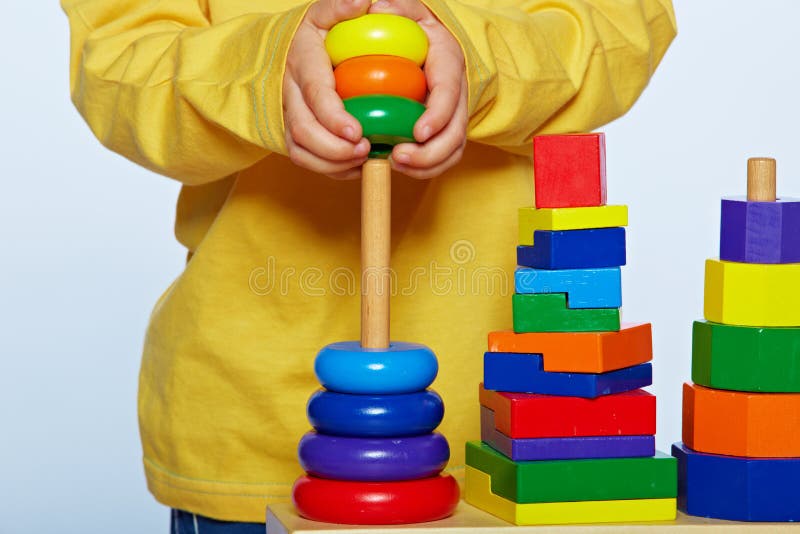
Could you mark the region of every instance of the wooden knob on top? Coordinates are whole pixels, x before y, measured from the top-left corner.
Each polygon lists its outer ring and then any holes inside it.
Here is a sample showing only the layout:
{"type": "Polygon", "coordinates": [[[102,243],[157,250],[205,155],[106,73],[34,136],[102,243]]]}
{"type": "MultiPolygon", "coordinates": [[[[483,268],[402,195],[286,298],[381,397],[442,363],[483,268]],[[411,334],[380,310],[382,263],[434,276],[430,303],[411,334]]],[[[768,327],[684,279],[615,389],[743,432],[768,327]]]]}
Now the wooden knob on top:
{"type": "Polygon", "coordinates": [[[748,159],[747,172],[747,197],[748,201],[773,202],[777,200],[776,189],[776,160],[773,158],[757,157],[748,159]]]}

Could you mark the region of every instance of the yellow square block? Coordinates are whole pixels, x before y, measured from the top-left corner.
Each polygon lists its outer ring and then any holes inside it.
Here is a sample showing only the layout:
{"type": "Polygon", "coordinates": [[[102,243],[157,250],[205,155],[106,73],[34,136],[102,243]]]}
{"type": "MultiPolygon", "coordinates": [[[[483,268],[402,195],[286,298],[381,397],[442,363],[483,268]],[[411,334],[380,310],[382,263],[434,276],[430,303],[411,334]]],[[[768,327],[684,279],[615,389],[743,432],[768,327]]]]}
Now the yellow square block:
{"type": "Polygon", "coordinates": [[[800,263],[786,264],[756,264],[732,262],[710,259],[706,261],[705,275],[704,315],[707,321],[732,325],[773,327],[800,326],[800,263]]]}
{"type": "Polygon", "coordinates": [[[628,210],[626,205],[613,205],[609,206],[562,208],[543,208],[525,207],[519,209],[519,245],[533,245],[533,236],[535,230],[545,230],[550,231],[619,227],[628,225],[628,210]]]}
{"type": "Polygon", "coordinates": [[[519,504],[491,493],[491,476],[471,466],[466,466],[464,499],[469,503],[513,524],[520,525],[531,525],[624,522],[674,520],[676,516],[676,498],[565,502],[519,504]]]}

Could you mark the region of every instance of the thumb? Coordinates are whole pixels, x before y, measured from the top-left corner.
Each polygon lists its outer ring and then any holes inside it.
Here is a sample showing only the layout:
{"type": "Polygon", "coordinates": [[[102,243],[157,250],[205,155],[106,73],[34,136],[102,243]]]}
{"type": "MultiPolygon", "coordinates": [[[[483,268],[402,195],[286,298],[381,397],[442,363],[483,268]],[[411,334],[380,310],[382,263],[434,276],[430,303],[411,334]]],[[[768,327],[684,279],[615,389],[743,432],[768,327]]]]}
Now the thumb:
{"type": "Polygon", "coordinates": [[[307,15],[310,22],[319,29],[328,30],[334,25],[339,22],[357,17],[366,14],[371,3],[370,0],[320,0],[311,6],[307,15]]]}

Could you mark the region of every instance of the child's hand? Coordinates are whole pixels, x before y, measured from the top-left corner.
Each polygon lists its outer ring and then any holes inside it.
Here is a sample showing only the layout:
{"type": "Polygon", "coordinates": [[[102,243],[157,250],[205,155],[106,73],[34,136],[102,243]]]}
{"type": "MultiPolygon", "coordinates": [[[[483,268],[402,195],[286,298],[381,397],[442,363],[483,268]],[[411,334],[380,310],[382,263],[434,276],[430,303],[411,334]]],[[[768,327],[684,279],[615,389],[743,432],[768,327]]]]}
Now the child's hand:
{"type": "Polygon", "coordinates": [[[468,119],[467,99],[468,95],[465,70],[465,60],[459,44],[451,34],[425,6],[417,0],[380,0],[370,7],[369,13],[390,13],[404,16],[416,21],[427,34],[430,45],[424,68],[430,92],[426,105],[427,109],[415,125],[414,136],[420,145],[402,144],[395,147],[391,155],[393,167],[400,172],[415,178],[425,179],[437,176],[456,164],[461,159],[466,141],[466,131],[468,119]]]}
{"type": "Polygon", "coordinates": [[[335,91],[335,82],[330,63],[324,44],[325,37],[329,29],[338,22],[365,14],[370,4],[370,0],[319,0],[311,6],[296,33],[289,50],[283,84],[283,109],[285,128],[285,139],[290,159],[297,165],[341,180],[360,177],[359,167],[365,162],[369,149],[369,142],[362,138],[362,129],[357,120],[345,111],[342,101],[335,91]]]}

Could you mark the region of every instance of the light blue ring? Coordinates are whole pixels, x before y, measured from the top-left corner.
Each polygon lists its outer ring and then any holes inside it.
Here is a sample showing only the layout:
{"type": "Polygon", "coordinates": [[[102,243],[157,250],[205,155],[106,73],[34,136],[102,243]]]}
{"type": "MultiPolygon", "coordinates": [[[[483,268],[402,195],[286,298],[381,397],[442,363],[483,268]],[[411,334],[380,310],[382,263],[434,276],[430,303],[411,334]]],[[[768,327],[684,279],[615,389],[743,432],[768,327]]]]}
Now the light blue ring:
{"type": "Polygon", "coordinates": [[[434,353],[428,348],[420,344],[403,342],[392,342],[388,348],[382,349],[363,348],[358,341],[332,343],[320,350],[315,360],[314,369],[319,382],[328,390],[342,393],[361,394],[394,394],[409,393],[426,389],[434,380],[438,371],[438,364],[434,353]]]}

